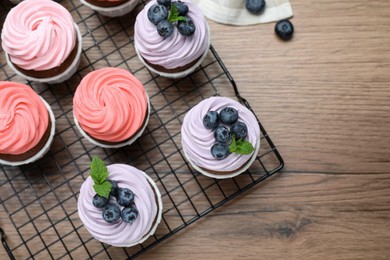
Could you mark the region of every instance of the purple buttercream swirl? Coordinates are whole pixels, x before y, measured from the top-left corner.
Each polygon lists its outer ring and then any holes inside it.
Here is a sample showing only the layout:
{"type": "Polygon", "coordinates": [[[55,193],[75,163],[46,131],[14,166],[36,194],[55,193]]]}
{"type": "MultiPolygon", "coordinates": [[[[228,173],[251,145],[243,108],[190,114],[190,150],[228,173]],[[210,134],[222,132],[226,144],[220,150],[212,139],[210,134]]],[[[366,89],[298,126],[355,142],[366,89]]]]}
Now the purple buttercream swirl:
{"type": "Polygon", "coordinates": [[[236,101],[225,97],[211,97],[204,100],[194,107],[185,115],[181,129],[182,139],[182,147],[187,156],[193,163],[202,168],[214,171],[223,172],[238,170],[241,167],[250,159],[253,153],[248,155],[241,155],[233,153],[223,160],[218,160],[213,157],[210,152],[211,148],[215,142],[214,132],[210,129],[206,129],[203,124],[203,116],[209,111],[219,111],[226,107],[233,107],[238,110],[239,117],[238,121],[244,122],[248,128],[248,135],[246,139],[248,141],[255,147],[259,141],[260,133],[260,129],[257,120],[251,111],[236,101]]]}
{"type": "Polygon", "coordinates": [[[196,27],[195,33],[191,36],[182,36],[178,31],[176,27],[172,35],[165,39],[158,34],[156,26],[150,22],[147,16],[147,12],[152,5],[156,4],[156,0],[153,0],[147,4],[143,10],[138,15],[136,19],[134,38],[135,45],[142,57],[152,64],[160,65],[168,69],[172,69],[184,66],[192,62],[198,58],[207,50],[208,46],[209,29],[206,21],[200,9],[190,0],[181,0],[189,6],[189,13],[187,14],[193,21],[196,27]]]}
{"type": "MultiPolygon", "coordinates": [[[[117,181],[119,187],[128,188],[135,194],[135,204],[139,212],[137,219],[131,224],[124,222],[121,220],[114,224],[110,224],[104,221],[102,217],[102,210],[93,206],[92,199],[96,193],[93,188],[93,181],[91,177],[88,177],[81,187],[78,203],[78,213],[85,226],[94,238],[100,241],[111,245],[120,247],[127,246],[134,244],[141,240],[150,230],[157,214],[158,209],[156,203],[155,194],[148,181],[145,177],[143,172],[131,166],[123,164],[108,165],[109,179],[117,181]]],[[[110,200],[115,201],[115,199],[110,200]]]]}

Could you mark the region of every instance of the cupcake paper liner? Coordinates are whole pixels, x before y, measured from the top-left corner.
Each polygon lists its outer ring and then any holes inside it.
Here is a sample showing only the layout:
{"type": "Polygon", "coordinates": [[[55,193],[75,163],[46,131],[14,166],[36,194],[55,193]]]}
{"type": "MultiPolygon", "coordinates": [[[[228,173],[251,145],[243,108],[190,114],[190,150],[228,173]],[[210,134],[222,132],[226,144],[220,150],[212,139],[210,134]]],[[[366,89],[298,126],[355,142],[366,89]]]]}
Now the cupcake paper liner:
{"type": "Polygon", "coordinates": [[[104,148],[118,148],[126,146],[131,144],[135,141],[142,135],[148,124],[150,116],[150,110],[151,108],[148,94],[146,94],[147,98],[148,106],[148,112],[145,118],[144,124],[143,125],[141,129],[137,132],[135,136],[134,136],[130,139],[128,141],[116,144],[105,144],[98,141],[92,138],[83,130],[74,114],[73,112],[73,115],[75,124],[77,128],[84,138],[85,138],[90,142],[95,145],[104,148]]]}
{"type": "Polygon", "coordinates": [[[54,84],[55,83],[60,83],[65,81],[71,77],[77,70],[78,67],[80,63],[81,54],[82,50],[82,36],[79,28],[77,24],[75,22],[74,25],[77,33],[78,43],[78,47],[76,56],[72,63],[64,72],[59,75],[53,77],[45,78],[37,78],[26,75],[21,72],[22,71],[17,70],[11,61],[9,57],[9,55],[5,54],[6,58],[8,66],[9,66],[13,69],[16,74],[30,81],[34,81],[37,82],[54,84]]]}
{"type": "Polygon", "coordinates": [[[219,23],[240,26],[273,22],[292,17],[293,15],[293,11],[289,0],[266,0],[266,6],[264,12],[261,14],[253,14],[248,11],[245,6],[245,0],[193,0],[200,8],[205,16],[214,21],[219,23]]]}
{"type": "Polygon", "coordinates": [[[226,179],[235,177],[246,171],[253,163],[255,160],[258,154],[260,147],[260,136],[259,138],[252,156],[246,163],[245,165],[236,171],[232,173],[226,174],[220,173],[222,174],[217,174],[211,173],[201,168],[194,163],[192,162],[191,158],[187,155],[185,151],[184,150],[184,154],[186,158],[193,168],[202,174],[208,177],[218,179],[226,179]]]}
{"type": "Polygon", "coordinates": [[[38,153],[37,153],[33,156],[25,160],[21,161],[12,161],[12,162],[0,159],[0,164],[2,164],[12,166],[17,166],[27,164],[35,161],[43,157],[49,150],[53,140],[55,132],[55,116],[49,104],[41,97],[41,98],[45,105],[48,110],[51,122],[51,128],[50,135],[46,143],[38,153]]]}
{"type": "Polygon", "coordinates": [[[118,6],[110,7],[102,7],[96,6],[84,0],[80,0],[81,3],[95,11],[100,13],[102,15],[110,17],[117,17],[122,16],[130,12],[138,5],[139,1],[140,0],[129,0],[129,1],[118,6]]]}
{"type": "Polygon", "coordinates": [[[208,31],[208,41],[207,46],[208,46],[205,51],[196,63],[191,67],[186,70],[179,72],[173,73],[161,72],[152,67],[148,64],[145,61],[142,56],[139,52],[137,48],[135,47],[136,52],[138,57],[141,61],[145,67],[146,67],[151,71],[161,76],[174,79],[181,78],[185,77],[194,72],[199,65],[203,62],[204,58],[207,56],[211,43],[211,38],[210,29],[207,23],[208,31]]]}

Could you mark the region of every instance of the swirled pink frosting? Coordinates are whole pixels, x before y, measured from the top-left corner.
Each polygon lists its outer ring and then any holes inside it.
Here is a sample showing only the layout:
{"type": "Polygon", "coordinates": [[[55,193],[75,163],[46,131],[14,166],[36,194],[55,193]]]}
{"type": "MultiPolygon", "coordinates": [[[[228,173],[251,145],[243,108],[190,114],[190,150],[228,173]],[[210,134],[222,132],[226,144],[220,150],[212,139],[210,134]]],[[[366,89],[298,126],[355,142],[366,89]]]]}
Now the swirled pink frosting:
{"type": "Polygon", "coordinates": [[[60,66],[70,54],[76,43],[76,34],[73,20],[69,12],[62,6],[54,1],[48,0],[25,0],[12,9],[7,16],[3,28],[1,37],[3,50],[9,55],[12,62],[21,68],[27,70],[37,70],[35,71],[48,70],[60,66]]]}
{"type": "Polygon", "coordinates": [[[143,85],[136,77],[126,70],[117,68],[104,68],[91,72],[83,78],[76,91],[73,101],[74,107],[74,114],[81,127],[91,136],[97,139],[109,142],[120,142],[130,138],[140,129],[144,122],[148,106],[147,95],[143,85]]]}
{"type": "Polygon", "coordinates": [[[46,131],[49,123],[49,117],[47,108],[39,96],[28,86],[23,84],[12,82],[0,82],[0,154],[8,154],[17,155],[25,153],[37,145],[46,131]]]}
{"type": "Polygon", "coordinates": [[[149,9],[152,5],[158,3],[154,0],[147,4],[143,10],[138,15],[136,19],[134,38],[135,46],[142,57],[151,63],[162,66],[168,69],[172,69],[184,66],[199,58],[208,48],[208,39],[209,35],[207,23],[200,9],[191,0],[181,0],[189,6],[189,13],[187,14],[193,21],[196,27],[195,33],[189,37],[181,35],[175,27],[174,31],[172,35],[165,39],[159,35],[155,25],[149,21],[147,14],[149,9]]]}
{"type": "MultiPolygon", "coordinates": [[[[103,210],[93,206],[92,201],[93,197],[96,193],[93,188],[93,181],[91,177],[88,177],[81,187],[78,202],[78,214],[84,225],[91,234],[94,237],[100,241],[115,246],[127,246],[136,243],[148,234],[156,217],[158,210],[154,192],[149,183],[141,171],[131,166],[123,164],[113,164],[108,166],[109,179],[117,181],[119,187],[130,189],[135,195],[135,204],[139,212],[137,219],[132,223],[126,223],[121,220],[112,224],[105,222],[102,217],[103,210]]],[[[115,199],[110,199],[115,203],[115,199]]]]}
{"type": "Polygon", "coordinates": [[[211,154],[211,147],[216,143],[213,131],[204,127],[203,122],[204,115],[209,111],[219,111],[226,107],[233,107],[238,110],[239,117],[238,121],[244,122],[247,126],[248,130],[247,140],[255,147],[259,141],[260,133],[260,129],[257,120],[251,111],[236,101],[225,97],[211,97],[204,100],[194,107],[185,115],[181,129],[182,139],[182,146],[184,151],[191,161],[202,168],[220,172],[233,171],[237,170],[247,162],[251,158],[252,154],[248,155],[241,155],[234,153],[230,154],[227,158],[220,160],[215,159],[211,154]]]}

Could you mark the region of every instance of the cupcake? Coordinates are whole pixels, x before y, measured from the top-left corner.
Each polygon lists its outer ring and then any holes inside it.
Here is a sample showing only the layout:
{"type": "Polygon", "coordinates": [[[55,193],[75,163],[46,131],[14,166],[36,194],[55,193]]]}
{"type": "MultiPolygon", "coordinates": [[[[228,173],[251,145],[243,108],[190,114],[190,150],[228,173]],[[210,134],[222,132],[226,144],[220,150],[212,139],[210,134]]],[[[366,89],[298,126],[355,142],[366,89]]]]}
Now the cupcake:
{"type": "Polygon", "coordinates": [[[210,44],[210,31],[207,23],[200,9],[190,0],[177,1],[151,0],[138,15],[136,19],[134,39],[135,49],[140,59],[148,69],[164,77],[175,78],[185,77],[194,71],[201,63],[207,54],[210,44]]]}
{"type": "Polygon", "coordinates": [[[234,100],[224,97],[211,97],[202,101],[191,109],[185,116],[183,122],[181,130],[182,138],[182,146],[185,156],[192,166],[201,173],[209,177],[221,179],[234,177],[247,170],[256,158],[260,147],[260,130],[258,122],[255,116],[250,110],[234,100]]]}
{"type": "Polygon", "coordinates": [[[62,5],[50,0],[25,0],[13,8],[8,14],[5,20],[1,36],[2,43],[2,47],[5,53],[8,65],[20,76],[28,80],[49,83],[59,83],[64,81],[71,77],[76,71],[80,61],[80,57],[82,49],[82,38],[78,27],[74,22],[71,15],[62,5]]]}
{"type": "Polygon", "coordinates": [[[28,86],[23,84],[12,82],[0,81],[0,164],[4,164],[14,166],[30,163],[41,158],[49,149],[53,139],[55,131],[55,117],[49,105],[28,86]]]}
{"type": "Polygon", "coordinates": [[[116,17],[124,15],[130,12],[136,7],[139,2],[139,0],[80,0],[80,2],[95,11],[96,11],[105,16],[112,17],[116,17]]]}
{"type": "Polygon", "coordinates": [[[150,108],[149,99],[144,87],[140,81],[128,71],[123,69],[107,67],[91,72],[84,77],[76,90],[73,102],[73,110],[75,123],[81,134],[93,144],[106,148],[116,148],[131,144],[142,134],[148,122],[150,108]]]}
{"type": "Polygon", "coordinates": [[[94,238],[109,245],[120,247],[129,247],[144,242],[149,236],[153,235],[157,227],[161,220],[163,207],[160,193],[154,181],[145,173],[131,166],[123,164],[113,164],[106,167],[100,159],[94,157],[91,164],[91,174],[81,186],[77,207],[79,216],[85,227],[94,238]]]}

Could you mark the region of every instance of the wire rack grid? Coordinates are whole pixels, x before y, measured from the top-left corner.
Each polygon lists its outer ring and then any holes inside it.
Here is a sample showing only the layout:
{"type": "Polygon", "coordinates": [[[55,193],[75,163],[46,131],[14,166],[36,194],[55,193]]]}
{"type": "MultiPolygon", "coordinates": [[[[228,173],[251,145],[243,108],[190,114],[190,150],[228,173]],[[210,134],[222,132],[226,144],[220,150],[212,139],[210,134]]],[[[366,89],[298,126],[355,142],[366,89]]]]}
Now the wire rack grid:
{"type": "MultiPolygon", "coordinates": [[[[134,12],[120,18],[108,18],[95,13],[75,0],[58,1],[71,12],[83,35],[83,49],[81,63],[76,74],[65,83],[52,85],[27,82],[12,72],[6,63],[3,51],[0,49],[0,79],[27,83],[51,105],[56,117],[56,133],[51,149],[45,157],[32,164],[18,167],[0,166],[0,211],[2,215],[0,219],[0,233],[2,244],[11,259],[18,258],[30,259],[93,258],[112,259],[135,258],[209,213],[233,198],[274,174],[283,167],[283,160],[260,122],[261,136],[261,148],[256,160],[246,172],[235,178],[224,180],[217,180],[203,176],[193,169],[184,158],[181,146],[180,128],[184,116],[189,109],[207,97],[218,95],[235,98],[250,109],[249,103],[240,95],[235,82],[212,46],[205,60],[193,74],[183,79],[173,80],[157,76],[145,68],[137,57],[133,44],[133,26],[136,15],[143,7],[146,1],[142,1],[134,12]],[[130,164],[144,171],[155,181],[162,194],[164,211],[162,221],[154,235],[142,244],[129,248],[118,248],[109,246],[93,239],[84,227],[77,214],[77,199],[81,185],[88,176],[90,160],[94,156],[100,156],[107,164],[116,163],[125,163],[130,164]],[[108,66],[119,67],[129,70],[143,83],[149,95],[151,106],[150,121],[143,135],[133,145],[120,149],[105,149],[94,146],[81,136],[75,128],[72,111],[72,101],[75,90],[83,76],[93,70],[108,66]]],[[[12,5],[6,1],[0,2],[1,29],[5,18],[12,5]]]]}

